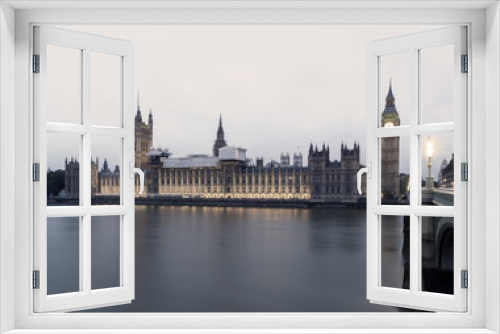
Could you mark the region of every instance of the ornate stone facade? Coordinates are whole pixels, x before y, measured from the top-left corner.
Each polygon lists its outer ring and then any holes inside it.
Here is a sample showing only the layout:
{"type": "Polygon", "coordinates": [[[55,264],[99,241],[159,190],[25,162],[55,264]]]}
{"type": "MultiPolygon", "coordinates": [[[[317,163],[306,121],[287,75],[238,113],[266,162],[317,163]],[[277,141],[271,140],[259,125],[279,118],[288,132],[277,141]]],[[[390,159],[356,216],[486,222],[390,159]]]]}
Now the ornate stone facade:
{"type": "Polygon", "coordinates": [[[69,161],[66,157],[65,162],[65,194],[67,197],[74,198],[79,197],[79,193],[80,189],[79,184],[80,184],[79,177],[79,161],[72,157],[69,161]]]}
{"type": "MultiPolygon", "coordinates": [[[[287,199],[296,199],[309,200],[313,202],[355,202],[362,196],[357,193],[356,186],[356,172],[362,167],[359,162],[360,152],[359,144],[355,143],[353,149],[349,149],[346,145],[342,144],[341,149],[341,160],[330,161],[329,148],[324,146],[319,150],[310,146],[308,158],[308,167],[290,165],[289,159],[285,159],[283,164],[272,161],[264,165],[262,158],[257,158],[255,166],[245,155],[243,149],[226,146],[218,149],[217,157],[199,155],[177,158],[161,157],[162,164],[152,162],[146,172],[147,186],[146,193],[170,197],[197,198],[287,199]]],[[[158,155],[153,153],[155,160],[158,155]]]]}

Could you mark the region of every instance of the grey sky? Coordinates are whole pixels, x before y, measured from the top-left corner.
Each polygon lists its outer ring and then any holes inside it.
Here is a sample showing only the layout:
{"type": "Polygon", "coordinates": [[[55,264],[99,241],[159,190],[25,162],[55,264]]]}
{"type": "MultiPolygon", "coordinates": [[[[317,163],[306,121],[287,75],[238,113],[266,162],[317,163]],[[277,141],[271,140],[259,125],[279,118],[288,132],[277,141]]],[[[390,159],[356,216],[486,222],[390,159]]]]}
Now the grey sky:
{"type": "MultiPolygon", "coordinates": [[[[198,153],[211,154],[217,128],[218,118],[221,112],[228,144],[248,149],[247,155],[251,158],[262,155],[267,162],[272,158],[278,160],[281,152],[294,152],[299,147],[306,160],[309,143],[320,145],[329,143],[332,160],[340,158],[340,145],[343,140],[351,148],[355,140],[360,142],[363,163],[366,151],[366,48],[369,41],[434,28],[426,26],[313,26],[106,26],[70,27],[78,30],[132,41],[135,46],[135,85],[141,92],[141,106],[144,120],[152,108],[155,125],[154,146],[169,149],[176,156],[198,153]]],[[[387,92],[388,78],[392,78],[396,105],[401,114],[402,124],[408,124],[409,94],[408,61],[399,56],[390,56],[399,59],[382,66],[381,80],[383,98],[387,92]]],[[[451,101],[446,87],[432,75],[432,80],[428,80],[426,103],[430,115],[446,114],[446,109],[451,101]]],[[[114,110],[111,99],[104,94],[95,93],[95,100],[100,100],[101,110],[114,110]]],[[[117,161],[116,150],[102,146],[99,153],[102,162],[105,153],[111,162],[117,161]]],[[[446,77],[446,69],[441,66],[433,66],[432,72],[438,77],[446,77]]],[[[402,151],[402,171],[408,171],[408,152],[402,151]]],[[[101,78],[102,92],[113,83],[101,78]]],[[[111,62],[102,60],[102,69],[110,70],[111,62]]],[[[51,155],[48,160],[59,168],[56,155],[51,155]]],[[[436,157],[435,167],[440,164],[442,157],[436,157]]],[[[443,157],[449,154],[450,150],[442,151],[443,157]]]]}

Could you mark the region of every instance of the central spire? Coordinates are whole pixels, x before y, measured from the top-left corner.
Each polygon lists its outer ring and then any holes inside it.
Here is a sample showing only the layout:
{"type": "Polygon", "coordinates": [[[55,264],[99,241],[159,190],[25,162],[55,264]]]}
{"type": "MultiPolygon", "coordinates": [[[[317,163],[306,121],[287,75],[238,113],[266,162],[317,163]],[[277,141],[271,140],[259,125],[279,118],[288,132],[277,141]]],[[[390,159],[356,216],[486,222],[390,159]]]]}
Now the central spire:
{"type": "Polygon", "coordinates": [[[219,155],[219,149],[226,146],[225,136],[223,127],[222,122],[222,118],[221,113],[219,119],[219,124],[217,132],[217,136],[213,146],[213,156],[218,157],[219,155]]]}
{"type": "Polygon", "coordinates": [[[222,122],[222,117],[220,113],[219,124],[219,126],[217,132],[217,140],[221,140],[223,141],[225,140],[224,136],[224,132],[222,122]]]}
{"type": "Polygon", "coordinates": [[[392,78],[390,78],[389,85],[389,89],[388,94],[386,99],[390,99],[388,98],[394,99],[393,93],[392,90],[392,78]]]}

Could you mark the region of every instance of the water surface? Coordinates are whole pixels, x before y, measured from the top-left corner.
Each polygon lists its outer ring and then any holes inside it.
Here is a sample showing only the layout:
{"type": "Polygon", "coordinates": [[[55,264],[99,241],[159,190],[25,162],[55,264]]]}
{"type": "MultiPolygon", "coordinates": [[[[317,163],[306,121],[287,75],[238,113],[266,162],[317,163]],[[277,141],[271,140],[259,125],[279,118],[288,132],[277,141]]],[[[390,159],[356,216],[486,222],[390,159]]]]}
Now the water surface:
{"type": "MultiPolygon", "coordinates": [[[[371,304],[366,298],[366,211],[359,209],[290,209],[268,208],[229,208],[136,206],[136,298],[131,304],[91,310],[101,312],[368,312],[401,311],[396,308],[371,304]]],[[[93,242],[92,260],[99,262],[92,266],[97,268],[116,258],[117,247],[113,246],[116,241],[116,225],[112,224],[110,229],[93,229],[93,238],[99,238],[100,242],[93,242]]],[[[395,247],[392,256],[394,263],[384,267],[384,275],[397,284],[403,279],[401,252],[395,247]]],[[[60,286],[64,275],[54,269],[49,280],[51,286],[60,286]]],[[[117,279],[118,268],[110,263],[106,286],[117,279]]],[[[93,278],[92,286],[103,286],[106,277],[99,275],[93,278]]],[[[398,231],[402,239],[402,226],[395,226],[396,238],[398,231]]],[[[49,229],[49,234],[64,233],[49,229]]]]}

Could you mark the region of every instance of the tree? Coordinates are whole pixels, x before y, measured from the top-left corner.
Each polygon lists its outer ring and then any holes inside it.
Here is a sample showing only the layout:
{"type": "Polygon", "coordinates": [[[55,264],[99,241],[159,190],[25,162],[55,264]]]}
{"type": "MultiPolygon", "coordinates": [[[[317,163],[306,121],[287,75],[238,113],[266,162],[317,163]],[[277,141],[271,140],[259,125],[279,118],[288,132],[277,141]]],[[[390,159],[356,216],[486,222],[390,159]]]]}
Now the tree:
{"type": "Polygon", "coordinates": [[[56,196],[58,195],[60,191],[65,189],[65,171],[60,169],[59,169],[55,171],[48,170],[47,175],[47,195],[49,198],[52,194],[52,196],[56,196]]]}

